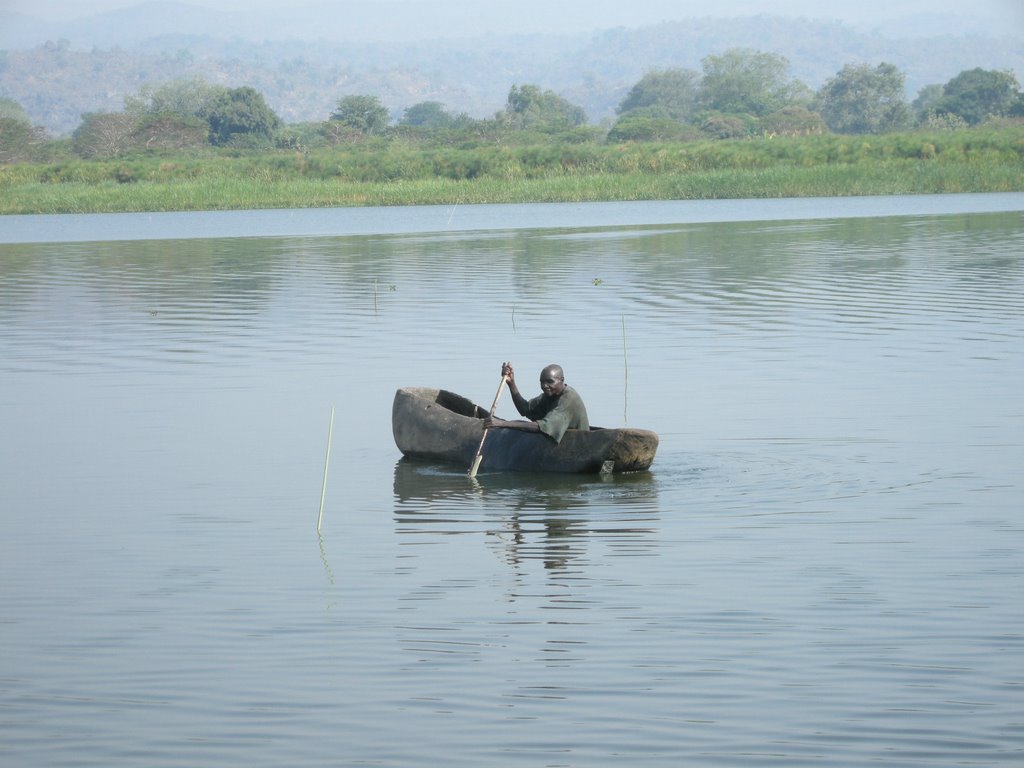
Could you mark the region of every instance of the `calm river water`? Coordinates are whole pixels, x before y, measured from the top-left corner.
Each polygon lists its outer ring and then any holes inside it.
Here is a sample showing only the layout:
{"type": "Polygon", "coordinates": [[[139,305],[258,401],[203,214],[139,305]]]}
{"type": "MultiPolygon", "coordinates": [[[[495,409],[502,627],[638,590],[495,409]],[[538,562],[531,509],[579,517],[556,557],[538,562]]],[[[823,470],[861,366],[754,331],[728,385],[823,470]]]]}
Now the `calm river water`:
{"type": "MultiPolygon", "coordinates": [[[[918,198],[209,214],[0,218],[0,678],[0,763],[12,766],[861,766],[1018,766],[1024,753],[1024,195],[918,198]],[[597,425],[656,429],[662,441],[652,472],[614,478],[487,474],[401,460],[391,436],[390,403],[400,385],[443,386],[490,405],[504,360],[512,360],[528,393],[545,363],[561,362],[597,425]],[[321,534],[316,533],[331,408],[336,412],[321,534]]],[[[498,414],[514,417],[507,394],[498,414]]]]}

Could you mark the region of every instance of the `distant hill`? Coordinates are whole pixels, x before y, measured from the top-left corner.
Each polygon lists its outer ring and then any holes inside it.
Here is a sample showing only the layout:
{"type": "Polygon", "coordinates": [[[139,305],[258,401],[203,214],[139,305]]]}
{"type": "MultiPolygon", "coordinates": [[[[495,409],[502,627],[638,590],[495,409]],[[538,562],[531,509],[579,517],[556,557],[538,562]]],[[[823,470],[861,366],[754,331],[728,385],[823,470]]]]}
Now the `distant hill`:
{"type": "MultiPolygon", "coordinates": [[[[195,77],[232,86],[250,85],[260,91],[285,122],[324,121],[342,95],[377,94],[397,118],[407,106],[426,100],[441,101],[449,110],[483,118],[501,109],[512,84],[535,84],[553,90],[584,109],[593,124],[611,118],[628,89],[651,68],[684,67],[699,71],[703,57],[739,46],[781,54],[791,62],[791,74],[816,89],[847,63],[889,61],[906,74],[909,100],[926,84],[945,82],[962,70],[977,67],[1024,72],[1024,53],[1018,37],[975,34],[891,37],[879,30],[863,31],[838,22],[765,16],[727,19],[706,18],[553,34],[515,34],[514,30],[468,37],[425,37],[433,28],[422,18],[421,38],[401,41],[341,40],[345,30],[322,28],[319,36],[257,41],[236,13],[189,19],[188,6],[171,2],[145,4],[64,26],[36,23],[22,17],[11,26],[12,13],[0,14],[0,95],[18,101],[33,120],[55,135],[67,135],[80,123],[83,112],[122,110],[125,96],[136,93],[143,84],[195,77]],[[11,29],[22,37],[36,35],[29,46],[13,45],[11,29]]],[[[353,36],[369,22],[355,11],[380,8],[353,3],[348,19],[353,36]]],[[[279,38],[294,28],[301,33],[304,16],[281,22],[279,38]]],[[[450,33],[461,28],[442,19],[430,23],[450,33]]],[[[416,20],[394,20],[396,33],[416,20]]],[[[429,5],[414,4],[422,16],[429,5]]]]}
{"type": "MultiPolygon", "coordinates": [[[[135,47],[158,33],[263,42],[271,40],[324,40],[339,42],[417,41],[440,38],[451,40],[497,35],[548,34],[589,34],[600,29],[649,27],[679,17],[678,0],[642,0],[624,5],[588,0],[490,0],[485,5],[476,0],[444,0],[443,4],[418,0],[347,0],[343,2],[300,0],[241,11],[213,11],[199,7],[196,0],[123,0],[125,7],[109,12],[83,15],[63,21],[47,22],[32,19],[29,15],[0,12],[0,49],[32,48],[48,40],[69,39],[79,48],[135,47]]],[[[1008,6],[1018,0],[1006,0],[1008,8],[998,18],[984,12],[984,6],[966,5],[961,13],[907,14],[899,3],[891,3],[883,14],[876,3],[850,3],[843,9],[846,17],[860,19],[857,29],[873,31],[892,37],[908,38],[940,35],[943,30],[997,36],[1015,27],[1014,19],[1024,24],[1024,11],[1012,12],[1008,6]]],[[[840,16],[830,4],[822,2],[810,19],[840,16]]],[[[725,4],[711,9],[710,16],[731,17],[725,4]]]]}

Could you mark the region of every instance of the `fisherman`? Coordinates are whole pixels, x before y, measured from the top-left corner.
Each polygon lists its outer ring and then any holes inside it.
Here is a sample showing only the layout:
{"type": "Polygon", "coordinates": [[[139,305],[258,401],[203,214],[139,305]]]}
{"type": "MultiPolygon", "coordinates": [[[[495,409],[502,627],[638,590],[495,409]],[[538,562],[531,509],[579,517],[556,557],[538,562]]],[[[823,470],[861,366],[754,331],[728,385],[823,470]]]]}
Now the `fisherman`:
{"type": "Polygon", "coordinates": [[[501,428],[543,433],[558,444],[568,429],[590,430],[589,422],[585,406],[579,394],[565,383],[563,370],[560,365],[552,364],[545,367],[540,374],[541,394],[528,401],[519,392],[515,379],[514,370],[510,362],[503,362],[502,371],[517,411],[529,421],[506,420],[491,416],[484,419],[484,429],[501,428]]]}

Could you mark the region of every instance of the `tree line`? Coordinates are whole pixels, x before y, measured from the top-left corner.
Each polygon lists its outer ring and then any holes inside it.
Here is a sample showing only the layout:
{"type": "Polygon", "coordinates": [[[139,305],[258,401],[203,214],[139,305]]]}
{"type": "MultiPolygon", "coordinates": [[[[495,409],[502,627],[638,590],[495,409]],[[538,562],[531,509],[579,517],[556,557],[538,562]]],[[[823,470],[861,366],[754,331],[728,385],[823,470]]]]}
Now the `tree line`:
{"type": "Polygon", "coordinates": [[[250,150],[279,148],[304,149],[395,138],[467,146],[477,143],[545,141],[585,142],[681,141],[827,133],[878,134],[915,128],[944,129],[966,128],[994,120],[1024,117],[1024,95],[1013,72],[977,69],[964,70],[946,83],[925,86],[911,103],[905,97],[905,76],[894,64],[847,64],[816,91],[789,75],[788,59],[777,54],[737,48],[703,58],[701,71],[681,68],[650,70],[628,90],[609,125],[589,125],[585,111],[552,91],[533,84],[512,85],[504,108],[486,120],[451,112],[439,101],[423,101],[394,116],[376,95],[344,95],[324,122],[286,124],[268,105],[262,94],[250,86],[230,88],[196,78],[143,86],[125,99],[123,111],[86,113],[69,143],[50,139],[42,128],[32,125],[20,104],[0,97],[0,163],[43,161],[69,151],[81,158],[108,158],[133,153],[216,147],[250,150]]]}

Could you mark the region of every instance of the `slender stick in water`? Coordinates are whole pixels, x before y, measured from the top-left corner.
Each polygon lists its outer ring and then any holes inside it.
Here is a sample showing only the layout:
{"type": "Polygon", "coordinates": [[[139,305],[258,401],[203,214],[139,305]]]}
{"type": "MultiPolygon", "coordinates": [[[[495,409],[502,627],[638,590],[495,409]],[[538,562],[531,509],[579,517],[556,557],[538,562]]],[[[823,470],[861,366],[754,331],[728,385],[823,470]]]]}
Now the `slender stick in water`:
{"type": "Polygon", "coordinates": [[[624,315],[621,316],[622,328],[623,349],[624,367],[624,423],[628,422],[627,416],[628,392],[628,364],[626,342],[626,331],[624,315]]]}
{"type": "Polygon", "coordinates": [[[325,462],[322,490],[317,526],[317,532],[320,533],[322,521],[327,481],[332,439],[335,409],[332,404],[325,462]]]}

